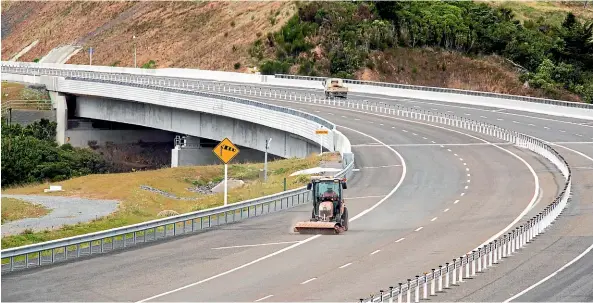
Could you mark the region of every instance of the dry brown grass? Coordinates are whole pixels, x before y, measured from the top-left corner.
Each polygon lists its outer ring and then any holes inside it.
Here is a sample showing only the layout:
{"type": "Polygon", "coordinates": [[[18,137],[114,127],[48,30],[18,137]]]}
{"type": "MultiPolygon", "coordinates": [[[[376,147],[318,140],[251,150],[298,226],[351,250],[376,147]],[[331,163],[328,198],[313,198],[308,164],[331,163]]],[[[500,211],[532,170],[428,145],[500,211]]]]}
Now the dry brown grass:
{"type": "MultiPolygon", "coordinates": [[[[519,79],[518,74],[511,65],[498,56],[490,56],[477,59],[473,59],[454,52],[437,51],[429,48],[422,49],[396,48],[383,53],[379,52],[372,54],[375,65],[374,70],[364,69],[357,76],[365,80],[389,82],[416,85],[462,89],[538,97],[546,97],[543,90],[523,87],[522,83],[519,79]]],[[[550,97],[555,97],[570,101],[579,101],[578,96],[566,91],[560,91],[556,96],[546,96],[550,97]]]]}
{"type": "Polygon", "coordinates": [[[1,200],[1,211],[2,213],[1,218],[2,224],[12,221],[27,218],[37,218],[48,214],[50,210],[41,205],[31,203],[19,199],[2,197],[1,200]]]}
{"type": "MultiPolygon", "coordinates": [[[[20,61],[31,61],[42,56],[58,45],[78,41],[86,47],[94,47],[93,64],[104,65],[133,66],[133,35],[137,36],[137,59],[139,67],[150,60],[156,61],[158,67],[187,67],[234,71],[234,63],[240,62],[244,71],[251,64],[247,49],[257,38],[258,33],[263,36],[268,32],[278,30],[295,11],[294,3],[285,1],[237,2],[155,2],[48,2],[40,4],[38,8],[29,15],[26,22],[15,25],[10,35],[2,41],[2,59],[8,58],[36,39],[40,39],[39,44],[21,58],[20,61]],[[275,25],[271,25],[270,18],[278,12],[275,25]]],[[[78,64],[88,64],[88,53],[80,52],[67,63],[78,64]]],[[[7,12],[28,10],[30,3],[13,3],[7,12]]]]}
{"type": "Polygon", "coordinates": [[[2,104],[9,101],[14,100],[20,100],[21,98],[21,93],[25,87],[23,84],[7,82],[2,81],[1,86],[1,95],[2,93],[1,100],[2,104]]]}
{"type": "MultiPolygon", "coordinates": [[[[165,209],[181,213],[219,206],[223,204],[223,193],[207,195],[190,192],[187,188],[212,181],[217,182],[223,179],[223,165],[206,166],[182,167],[127,173],[86,176],[52,184],[60,184],[65,191],[57,195],[101,199],[115,199],[121,201],[118,210],[113,214],[88,223],[64,227],[58,230],[2,237],[2,247],[12,247],[66,237],[137,223],[158,218],[157,214],[165,209]],[[173,194],[179,197],[195,198],[191,200],[179,200],[166,197],[160,194],[141,189],[139,185],[147,185],[173,194]]],[[[306,184],[307,176],[288,177],[292,172],[317,166],[320,161],[337,160],[335,155],[325,155],[321,157],[313,156],[303,159],[288,159],[268,162],[269,175],[267,184],[258,180],[259,172],[264,163],[229,164],[229,178],[242,179],[247,183],[242,187],[228,190],[228,203],[234,203],[283,191],[283,179],[287,178],[287,189],[293,189],[306,184]]],[[[56,195],[56,193],[44,193],[43,189],[48,188],[49,184],[38,184],[29,186],[9,188],[2,192],[6,194],[56,195]]]]}

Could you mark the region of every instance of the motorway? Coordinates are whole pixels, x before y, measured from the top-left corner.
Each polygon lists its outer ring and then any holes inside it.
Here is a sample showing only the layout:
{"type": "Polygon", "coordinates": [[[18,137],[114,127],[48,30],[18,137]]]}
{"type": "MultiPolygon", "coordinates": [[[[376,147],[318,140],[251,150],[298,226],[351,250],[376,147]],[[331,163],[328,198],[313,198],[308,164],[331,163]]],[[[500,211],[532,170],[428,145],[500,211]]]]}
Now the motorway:
{"type": "MultiPolygon", "coordinates": [[[[492,145],[486,143],[501,143],[488,137],[398,118],[300,102],[271,101],[265,98],[253,98],[310,112],[333,121],[353,144],[357,171],[349,182],[346,199],[352,221],[349,232],[339,236],[307,236],[292,234],[291,227],[297,220],[306,220],[310,213],[309,205],[253,219],[195,235],[79,261],[2,276],[2,301],[349,301],[364,297],[428,270],[474,248],[509,225],[523,212],[533,213],[547,205],[558,192],[562,179],[547,161],[505,143],[492,145]]],[[[566,213],[553,228],[519,254],[452,291],[438,295],[438,301],[503,301],[545,277],[582,252],[592,243],[593,207],[591,209],[593,161],[585,158],[593,156],[593,128],[580,124],[588,121],[431,102],[427,104],[416,100],[400,100],[391,102],[465,116],[529,134],[575,150],[583,156],[559,146],[558,150],[565,155],[575,174],[575,194],[566,213]],[[522,269],[539,269],[534,273],[522,269]]],[[[560,291],[550,299],[551,291],[565,286],[576,288],[591,280],[593,257],[589,254],[563,271],[562,275],[583,273],[570,279],[557,275],[517,299],[521,301],[541,300],[562,301],[569,297],[560,291]]],[[[579,298],[590,298],[592,288],[580,288],[579,298]]],[[[371,100],[377,96],[353,94],[352,99],[361,98],[371,100]]]]}

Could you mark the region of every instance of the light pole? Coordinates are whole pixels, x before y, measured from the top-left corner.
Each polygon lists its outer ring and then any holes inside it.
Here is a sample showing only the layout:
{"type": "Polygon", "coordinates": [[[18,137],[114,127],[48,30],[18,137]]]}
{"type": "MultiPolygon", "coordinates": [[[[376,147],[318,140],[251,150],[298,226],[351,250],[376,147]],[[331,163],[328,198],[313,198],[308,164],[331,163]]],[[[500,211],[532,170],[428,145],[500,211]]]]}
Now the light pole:
{"type": "Polygon", "coordinates": [[[272,138],[270,138],[266,140],[265,154],[264,163],[264,182],[267,182],[267,159],[268,149],[272,140],[272,138]]]}
{"type": "Polygon", "coordinates": [[[136,37],[134,34],[133,39],[134,55],[134,67],[137,68],[136,52],[136,43],[135,41],[136,37]]]}

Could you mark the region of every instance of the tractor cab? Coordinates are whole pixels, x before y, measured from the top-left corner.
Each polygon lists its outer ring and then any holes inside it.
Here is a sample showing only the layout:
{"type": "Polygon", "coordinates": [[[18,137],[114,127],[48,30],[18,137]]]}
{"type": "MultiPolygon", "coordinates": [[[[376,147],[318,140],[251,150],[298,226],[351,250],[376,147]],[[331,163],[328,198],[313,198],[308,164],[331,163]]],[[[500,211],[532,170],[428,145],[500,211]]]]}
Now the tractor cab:
{"type": "Polygon", "coordinates": [[[313,201],[314,205],[313,212],[313,217],[317,216],[316,210],[318,210],[320,202],[329,201],[333,202],[335,212],[338,212],[342,205],[343,199],[343,189],[347,189],[346,180],[341,178],[335,178],[319,176],[313,176],[310,183],[306,186],[308,190],[312,190],[313,201]]]}

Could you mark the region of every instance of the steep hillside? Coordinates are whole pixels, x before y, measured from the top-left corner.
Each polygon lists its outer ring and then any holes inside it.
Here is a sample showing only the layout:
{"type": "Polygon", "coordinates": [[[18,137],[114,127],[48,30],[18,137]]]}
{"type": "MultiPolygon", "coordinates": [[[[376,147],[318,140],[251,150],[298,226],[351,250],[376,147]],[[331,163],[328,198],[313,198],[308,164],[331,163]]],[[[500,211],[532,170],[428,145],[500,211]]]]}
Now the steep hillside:
{"type": "Polygon", "coordinates": [[[286,19],[294,14],[294,5],[289,2],[167,2],[113,2],[109,1],[85,2],[3,2],[2,21],[2,60],[6,60],[38,38],[40,43],[18,60],[31,61],[44,55],[61,44],[76,44],[84,46],[84,50],[75,55],[68,63],[89,64],[88,47],[93,47],[93,65],[134,66],[133,48],[135,42],[137,46],[137,65],[141,66],[153,60],[157,67],[196,67],[204,69],[233,70],[236,62],[246,67],[250,59],[246,49],[259,37],[267,32],[279,29],[286,19]]]}
{"type": "Polygon", "coordinates": [[[463,10],[469,3],[454,5],[427,2],[409,5],[424,6],[398,17],[384,10],[382,15],[370,3],[326,2],[214,2],[11,2],[2,1],[2,59],[6,60],[35,41],[40,41],[18,61],[34,61],[59,45],[76,43],[85,49],[73,56],[68,63],[85,64],[89,62],[88,47],[93,47],[93,65],[134,66],[134,42],[137,47],[137,65],[149,68],[182,67],[231,71],[254,72],[250,67],[258,67],[263,73],[284,72],[314,75],[329,75],[421,85],[437,86],[583,101],[588,91],[593,97],[593,86],[582,81],[589,75],[581,73],[582,68],[562,58],[571,58],[571,54],[550,48],[554,37],[567,34],[538,33],[532,29],[542,28],[547,31],[547,21],[559,28],[570,10],[578,17],[586,19],[593,16],[593,5],[583,9],[583,4],[559,2],[515,2],[481,1],[491,6],[511,9],[510,15],[504,11],[491,13],[482,8],[476,13],[493,14],[487,26],[471,25],[498,32],[489,32],[489,42],[480,41],[482,32],[467,36],[462,26],[471,20],[463,10]],[[406,22],[419,24],[430,17],[438,18],[419,33],[403,28],[395,18],[410,18],[406,22]],[[542,61],[550,51],[563,60],[542,61]],[[533,32],[517,30],[513,19],[533,32]],[[500,19],[501,28],[495,28],[496,18],[500,19]],[[518,72],[525,68],[531,73],[522,75],[518,72]]]}

